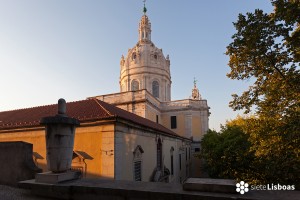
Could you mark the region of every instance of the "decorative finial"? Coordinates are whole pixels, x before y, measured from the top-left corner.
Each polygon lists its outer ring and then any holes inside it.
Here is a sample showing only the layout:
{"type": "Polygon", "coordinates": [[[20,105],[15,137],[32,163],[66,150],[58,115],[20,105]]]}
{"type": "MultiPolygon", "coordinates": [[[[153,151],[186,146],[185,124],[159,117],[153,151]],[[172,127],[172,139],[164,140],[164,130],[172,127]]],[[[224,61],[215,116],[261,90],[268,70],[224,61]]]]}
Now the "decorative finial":
{"type": "Polygon", "coordinates": [[[61,115],[65,115],[66,113],[66,101],[62,98],[58,100],[58,114],[61,115]]]}
{"type": "Polygon", "coordinates": [[[192,99],[195,100],[201,100],[201,96],[198,89],[196,84],[197,82],[196,78],[194,76],[194,88],[192,90],[192,99]]]}
{"type": "Polygon", "coordinates": [[[196,88],[196,85],[197,81],[195,77],[194,78],[194,88],[196,88]]]}
{"type": "Polygon", "coordinates": [[[144,16],[146,14],[147,10],[145,5],[146,1],[147,0],[143,0],[144,4],[143,10],[144,16]]]}

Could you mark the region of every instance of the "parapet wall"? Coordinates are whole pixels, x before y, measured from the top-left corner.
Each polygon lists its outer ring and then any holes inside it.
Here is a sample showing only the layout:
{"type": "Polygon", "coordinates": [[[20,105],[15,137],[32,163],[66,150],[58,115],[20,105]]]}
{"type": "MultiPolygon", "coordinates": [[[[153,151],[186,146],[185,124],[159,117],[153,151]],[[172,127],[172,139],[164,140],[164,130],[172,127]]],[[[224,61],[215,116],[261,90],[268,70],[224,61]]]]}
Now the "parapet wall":
{"type": "Polygon", "coordinates": [[[22,188],[30,190],[33,198],[36,196],[58,199],[73,200],[97,200],[101,199],[110,200],[186,200],[256,200],[300,200],[300,191],[261,191],[253,190],[243,194],[236,192],[235,180],[230,181],[233,183],[228,183],[228,180],[206,179],[190,180],[188,179],[186,187],[175,183],[169,183],[151,182],[119,181],[100,179],[81,179],[79,180],[64,182],[56,184],[36,183],[35,180],[22,181],[19,185],[22,188]]]}
{"type": "Polygon", "coordinates": [[[0,170],[0,184],[5,185],[17,186],[17,182],[25,180],[32,179],[35,177],[35,173],[41,172],[43,171],[36,166],[33,161],[32,155],[32,151],[33,145],[29,143],[23,142],[0,142],[0,161],[1,165],[0,170]]]}

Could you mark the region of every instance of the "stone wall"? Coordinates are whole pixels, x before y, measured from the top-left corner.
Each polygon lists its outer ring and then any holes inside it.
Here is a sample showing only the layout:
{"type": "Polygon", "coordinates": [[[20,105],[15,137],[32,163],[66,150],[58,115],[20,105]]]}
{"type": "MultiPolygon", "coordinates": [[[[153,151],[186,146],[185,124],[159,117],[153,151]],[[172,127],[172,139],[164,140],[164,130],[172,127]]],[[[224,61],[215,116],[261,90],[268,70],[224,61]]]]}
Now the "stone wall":
{"type": "MultiPolygon", "coordinates": [[[[221,186],[219,183],[223,182],[222,188],[226,187],[227,189],[228,184],[224,183],[224,180],[205,180],[203,184],[198,184],[197,188],[184,188],[189,190],[184,190],[181,184],[176,184],[145,182],[123,181],[116,181],[96,179],[79,179],[81,180],[72,181],[61,184],[43,184],[37,183],[33,180],[23,181],[19,187],[30,190],[32,194],[39,196],[38,199],[42,199],[41,196],[50,198],[72,200],[80,200],[84,199],[93,200],[105,199],[112,200],[168,200],[172,199],[181,200],[231,200],[235,199],[244,200],[264,200],[268,199],[277,200],[300,200],[300,191],[258,191],[252,190],[244,194],[241,194],[235,191],[235,184],[232,184],[234,191],[225,192],[225,193],[220,190],[221,186]],[[198,189],[207,185],[210,191],[218,189],[218,192],[203,192],[198,189]]],[[[32,196],[32,200],[38,197],[32,196]]]]}
{"type": "Polygon", "coordinates": [[[189,140],[184,140],[177,138],[161,135],[141,127],[130,125],[120,121],[119,123],[116,123],[115,136],[115,166],[122,166],[122,168],[116,167],[115,176],[115,180],[125,180],[130,181],[134,180],[134,162],[138,159],[141,163],[141,181],[146,182],[152,181],[153,176],[157,165],[157,147],[158,139],[161,139],[162,145],[162,165],[170,171],[169,179],[168,182],[179,183],[183,181],[189,176],[190,172],[189,168],[191,165],[191,157],[188,152],[191,148],[189,140]],[[135,157],[136,153],[135,152],[139,146],[143,151],[139,157],[135,157]],[[173,155],[173,175],[171,172],[171,155],[173,155]],[[181,159],[181,168],[180,165],[179,156],[181,159]]]}
{"type": "Polygon", "coordinates": [[[24,180],[33,179],[36,173],[43,171],[36,166],[33,161],[32,155],[32,151],[33,145],[29,143],[23,142],[0,142],[0,161],[1,165],[0,170],[0,184],[5,185],[9,185],[16,186],[18,182],[24,180]]]}

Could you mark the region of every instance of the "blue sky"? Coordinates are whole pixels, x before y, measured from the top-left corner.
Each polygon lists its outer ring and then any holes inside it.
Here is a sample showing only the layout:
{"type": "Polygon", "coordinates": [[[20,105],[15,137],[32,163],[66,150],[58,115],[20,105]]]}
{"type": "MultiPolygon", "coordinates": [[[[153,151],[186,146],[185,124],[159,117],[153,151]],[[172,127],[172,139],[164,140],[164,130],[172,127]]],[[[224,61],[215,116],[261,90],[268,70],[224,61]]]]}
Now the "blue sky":
{"type": "MultiPolygon", "coordinates": [[[[91,96],[119,92],[119,63],[122,54],[126,55],[128,48],[132,48],[138,40],[138,24],[141,17],[143,4],[142,0],[7,0],[0,0],[0,111],[30,107],[56,103],[58,99],[63,97],[68,101],[81,100],[91,96]]],[[[257,7],[269,12],[273,10],[269,0],[216,0],[212,1],[194,0],[147,0],[146,5],[148,10],[147,14],[152,24],[152,40],[158,48],[162,48],[165,55],[169,54],[171,62],[172,88],[172,100],[184,99],[190,97],[194,76],[198,81],[198,87],[203,98],[207,100],[211,109],[210,128],[219,130],[220,124],[224,124],[226,120],[235,118],[238,113],[227,107],[233,93],[239,94],[247,88],[250,83],[227,79],[226,74],[229,70],[228,58],[225,54],[226,46],[232,41],[231,37],[235,32],[232,22],[237,20],[238,13],[253,12],[257,7]]]]}

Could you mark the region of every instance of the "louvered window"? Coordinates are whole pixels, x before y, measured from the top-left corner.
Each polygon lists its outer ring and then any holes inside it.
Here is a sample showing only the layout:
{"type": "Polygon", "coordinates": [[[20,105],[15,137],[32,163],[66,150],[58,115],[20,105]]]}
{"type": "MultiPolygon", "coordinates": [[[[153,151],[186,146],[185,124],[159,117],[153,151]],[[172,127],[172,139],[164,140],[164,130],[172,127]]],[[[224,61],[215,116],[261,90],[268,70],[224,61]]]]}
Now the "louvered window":
{"type": "Polygon", "coordinates": [[[133,162],[133,180],[136,181],[142,181],[142,156],[144,152],[144,151],[140,145],[136,145],[138,146],[136,147],[133,153],[134,157],[133,162]]]}
{"type": "Polygon", "coordinates": [[[134,164],[134,177],[135,181],[141,181],[142,180],[141,177],[141,161],[135,161],[134,164]]]}

